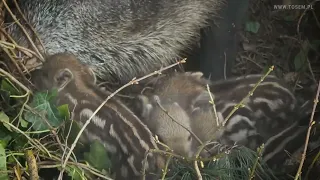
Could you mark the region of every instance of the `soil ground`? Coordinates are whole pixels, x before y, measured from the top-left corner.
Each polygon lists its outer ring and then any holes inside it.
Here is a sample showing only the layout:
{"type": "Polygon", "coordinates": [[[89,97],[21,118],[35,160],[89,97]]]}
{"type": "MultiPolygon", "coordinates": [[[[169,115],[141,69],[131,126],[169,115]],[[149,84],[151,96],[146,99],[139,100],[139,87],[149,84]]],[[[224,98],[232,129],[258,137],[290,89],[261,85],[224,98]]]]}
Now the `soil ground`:
{"type": "Polygon", "coordinates": [[[274,72],[278,77],[285,78],[289,81],[298,85],[305,85],[311,83],[317,83],[320,75],[320,19],[320,3],[312,2],[307,3],[304,1],[284,1],[281,3],[270,0],[263,0],[259,1],[251,0],[248,12],[248,17],[244,25],[243,29],[239,34],[241,41],[237,58],[233,68],[233,75],[239,75],[263,72],[272,65],[276,66],[274,72]],[[284,9],[282,10],[274,8],[276,4],[284,4],[286,3],[312,5],[312,9],[284,9]]]}

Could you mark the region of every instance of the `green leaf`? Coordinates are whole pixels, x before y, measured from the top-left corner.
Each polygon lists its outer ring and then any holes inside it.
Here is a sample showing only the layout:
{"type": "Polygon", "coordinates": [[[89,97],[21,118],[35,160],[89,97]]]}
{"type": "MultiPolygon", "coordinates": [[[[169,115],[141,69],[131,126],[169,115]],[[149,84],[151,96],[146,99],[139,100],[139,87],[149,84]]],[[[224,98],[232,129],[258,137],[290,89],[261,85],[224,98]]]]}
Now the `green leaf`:
{"type": "Polygon", "coordinates": [[[25,149],[28,144],[29,144],[29,140],[24,136],[20,136],[22,135],[19,133],[13,133],[11,134],[13,141],[14,139],[14,149],[18,150],[23,149],[25,149]]]}
{"type": "Polygon", "coordinates": [[[66,172],[67,172],[69,177],[70,177],[74,180],[83,180],[87,179],[84,175],[84,174],[81,170],[81,169],[73,165],[68,166],[66,168],[66,172]]]}
{"type": "Polygon", "coordinates": [[[260,27],[260,23],[256,21],[250,21],[246,23],[245,26],[245,30],[249,32],[255,33],[255,35],[258,31],[260,27]]]}
{"type": "Polygon", "coordinates": [[[90,165],[101,171],[102,169],[109,170],[107,169],[111,168],[111,162],[108,156],[107,152],[105,148],[101,143],[96,140],[92,142],[90,146],[90,152],[88,152],[84,153],[84,159],[89,162],[90,165]]]}
{"type": "Polygon", "coordinates": [[[0,180],[6,180],[10,179],[8,178],[8,174],[6,173],[7,169],[6,164],[7,164],[6,157],[5,149],[0,143],[0,172],[1,170],[0,176],[0,180]]]}
{"type": "Polygon", "coordinates": [[[6,132],[0,130],[0,145],[2,145],[5,149],[7,145],[12,138],[11,135],[10,135],[6,132]]]}
{"type": "Polygon", "coordinates": [[[9,163],[16,163],[16,159],[12,156],[8,156],[7,161],[9,163]]]}
{"type": "Polygon", "coordinates": [[[46,98],[49,102],[54,103],[55,103],[57,95],[58,95],[58,93],[57,89],[54,89],[48,92],[45,92],[46,96],[47,94],[46,98]]]}
{"type": "Polygon", "coordinates": [[[49,129],[47,122],[54,128],[58,127],[63,121],[63,119],[60,114],[58,109],[55,105],[55,102],[54,102],[56,95],[54,91],[51,92],[37,93],[36,93],[30,105],[38,113],[34,113],[30,111],[25,112],[24,115],[25,120],[31,123],[32,123],[32,128],[37,131],[41,131],[49,129]],[[45,119],[41,118],[43,117],[47,118],[45,119]]]}
{"type": "Polygon", "coordinates": [[[65,123],[65,128],[63,132],[64,133],[64,137],[68,136],[67,142],[69,143],[73,143],[78,134],[81,129],[81,127],[79,123],[75,121],[69,120],[68,119],[65,123]]]}
{"type": "Polygon", "coordinates": [[[20,123],[21,127],[26,128],[27,128],[28,124],[29,123],[20,116],[19,120],[20,118],[20,123]]]}
{"type": "Polygon", "coordinates": [[[60,106],[56,109],[58,109],[60,114],[64,119],[69,120],[70,118],[70,114],[68,106],[68,104],[65,104],[60,106]]]}
{"type": "Polygon", "coordinates": [[[21,94],[17,88],[15,87],[14,86],[11,82],[6,79],[4,80],[2,80],[1,85],[1,89],[6,91],[11,92],[9,93],[15,95],[19,95],[21,94]]]}
{"type": "Polygon", "coordinates": [[[11,123],[9,121],[9,117],[3,112],[1,110],[0,115],[0,120],[6,128],[10,131],[12,131],[11,128],[7,123],[11,123]]]}

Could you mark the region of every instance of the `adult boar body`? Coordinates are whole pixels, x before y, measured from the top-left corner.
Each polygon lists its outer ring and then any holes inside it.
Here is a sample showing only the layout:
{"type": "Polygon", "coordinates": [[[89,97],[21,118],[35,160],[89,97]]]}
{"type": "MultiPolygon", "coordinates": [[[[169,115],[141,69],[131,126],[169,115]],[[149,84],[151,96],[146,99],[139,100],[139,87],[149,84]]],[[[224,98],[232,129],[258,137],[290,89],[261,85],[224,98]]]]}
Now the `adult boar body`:
{"type": "MultiPolygon", "coordinates": [[[[221,0],[110,0],[49,0],[45,1],[39,0],[20,0],[18,3],[27,20],[34,28],[44,45],[47,54],[53,54],[66,51],[74,54],[83,62],[93,66],[95,71],[99,77],[105,80],[115,80],[123,82],[129,81],[134,77],[141,76],[156,70],[173,62],[180,58],[181,53],[186,51],[199,41],[201,28],[208,26],[208,20],[213,18],[217,13],[222,4],[221,0]]],[[[8,31],[20,45],[27,47],[31,47],[27,40],[18,26],[14,24],[9,27],[8,31]]]]}

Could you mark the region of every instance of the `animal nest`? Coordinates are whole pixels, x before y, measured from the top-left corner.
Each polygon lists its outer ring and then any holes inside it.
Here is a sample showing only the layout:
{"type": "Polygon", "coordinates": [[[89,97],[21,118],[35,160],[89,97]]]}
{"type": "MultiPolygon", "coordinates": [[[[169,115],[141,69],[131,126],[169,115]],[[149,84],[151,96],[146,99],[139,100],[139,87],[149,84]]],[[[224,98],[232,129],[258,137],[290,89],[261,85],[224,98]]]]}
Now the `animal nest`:
{"type": "MultiPolygon", "coordinates": [[[[65,106],[57,107],[53,106],[54,93],[48,94],[41,93],[33,94],[34,88],[30,80],[30,72],[37,67],[43,59],[41,48],[36,47],[29,49],[19,46],[5,30],[11,25],[4,22],[5,15],[11,15],[11,11],[3,0],[0,4],[1,14],[1,42],[0,81],[1,85],[0,92],[0,122],[0,179],[21,179],[21,177],[30,177],[30,179],[39,179],[38,174],[52,175],[61,169],[61,163],[67,150],[65,135],[60,135],[66,132],[62,127],[69,127],[65,124],[60,125],[64,118],[69,118],[69,112],[65,106]],[[52,124],[50,129],[47,123],[52,124]]],[[[279,15],[285,12],[274,12],[270,10],[271,5],[267,1],[259,2],[254,1],[250,6],[250,23],[260,22],[260,29],[257,34],[250,32],[249,28],[241,32],[243,39],[237,61],[233,67],[235,75],[240,75],[259,72],[272,65],[276,65],[276,72],[279,77],[293,77],[295,83],[301,83],[301,79],[314,81],[319,78],[319,54],[315,53],[313,44],[309,39],[315,39],[320,37],[302,37],[301,32],[294,33],[293,35],[288,32],[274,31],[286,25],[275,21],[284,16],[279,15]],[[304,53],[307,47],[307,53],[309,58],[294,58],[304,53]],[[302,59],[307,59],[309,63],[307,67],[301,65],[302,59]]],[[[252,178],[265,179],[279,179],[264,165],[260,163],[260,154],[245,148],[235,148],[205,162],[199,160],[200,173],[204,179],[248,179],[252,178]]],[[[72,156],[68,162],[65,170],[67,176],[77,179],[90,179],[93,175],[102,179],[108,179],[110,163],[106,153],[98,142],[93,142],[88,150],[82,154],[85,161],[78,161],[76,156],[72,156]]],[[[194,164],[177,157],[170,161],[171,166],[163,171],[169,175],[165,179],[194,179],[199,178],[199,172],[194,168],[194,164]]],[[[301,11],[291,12],[295,18],[288,22],[289,27],[284,29],[290,29],[290,25],[308,23],[303,21],[308,14],[301,11]]],[[[28,32],[33,32],[32,37],[37,36],[30,25],[22,26],[20,21],[24,21],[23,15],[19,14],[16,23],[28,32]]],[[[69,133],[68,136],[71,140],[75,134],[69,133]]],[[[30,40],[31,34],[25,34],[30,40]]],[[[319,24],[316,19],[313,24],[319,24]]],[[[30,43],[36,44],[31,39],[30,43]]]]}

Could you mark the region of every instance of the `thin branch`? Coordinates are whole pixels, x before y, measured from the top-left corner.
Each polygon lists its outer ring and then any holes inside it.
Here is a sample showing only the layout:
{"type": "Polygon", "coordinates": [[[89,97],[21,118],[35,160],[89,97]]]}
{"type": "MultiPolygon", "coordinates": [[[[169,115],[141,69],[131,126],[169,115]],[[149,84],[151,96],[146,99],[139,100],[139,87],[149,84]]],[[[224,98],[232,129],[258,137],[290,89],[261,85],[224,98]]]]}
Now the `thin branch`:
{"type": "Polygon", "coordinates": [[[166,115],[168,115],[172,121],[176,123],[180,126],[186,130],[191,134],[192,134],[197,141],[202,144],[202,142],[196,135],[196,134],[186,127],[180,123],[176,121],[174,117],[172,117],[166,109],[162,106],[158,100],[156,100],[157,105],[161,108],[162,111],[166,113],[166,115]]]}
{"type": "Polygon", "coordinates": [[[166,175],[168,171],[168,167],[172,158],[171,154],[168,158],[167,162],[166,160],[165,169],[164,167],[163,172],[161,180],[164,180],[166,175]]]}
{"type": "Polygon", "coordinates": [[[71,147],[62,165],[62,170],[60,171],[59,180],[62,180],[62,176],[68,160],[80,137],[87,126],[88,126],[92,119],[97,113],[107,102],[108,101],[119,92],[129,86],[134,84],[138,84],[138,82],[152,76],[157,74],[161,74],[162,71],[166,70],[175,66],[186,62],[186,59],[182,59],[184,60],[178,61],[179,62],[173,64],[154,72],[142,77],[137,79],[135,78],[115,91],[116,92],[111,93],[102,103],[93,113],[83,126],[79,132],[71,146],[71,147]]]}
{"type": "Polygon", "coordinates": [[[313,119],[314,119],[314,116],[319,99],[320,87],[320,80],[318,83],[318,87],[316,96],[314,100],[313,110],[310,119],[310,121],[308,129],[306,138],[305,143],[304,151],[303,151],[299,167],[298,168],[296,175],[294,180],[298,180],[299,176],[300,176],[305,159],[308,145],[311,132],[312,127],[315,123],[313,119]]]}
{"type": "Polygon", "coordinates": [[[12,81],[14,82],[18,85],[23,89],[27,92],[25,93],[29,93],[32,94],[32,91],[30,90],[25,86],[21,83],[15,78],[10,74],[1,68],[0,69],[0,73],[1,73],[7,77],[12,81]]]}
{"type": "Polygon", "coordinates": [[[218,128],[220,126],[219,121],[219,117],[218,119],[216,107],[214,101],[214,99],[210,90],[210,88],[208,84],[206,85],[207,89],[208,93],[209,93],[210,99],[209,103],[212,104],[212,105],[214,112],[215,117],[217,125],[218,128]]]}
{"type": "Polygon", "coordinates": [[[258,146],[257,152],[257,156],[258,154],[256,161],[255,161],[253,166],[252,169],[249,169],[250,173],[249,180],[250,180],[254,179],[255,175],[255,172],[260,159],[261,159],[264,147],[264,144],[262,144],[259,148],[258,146]]]}
{"type": "Polygon", "coordinates": [[[203,179],[199,168],[198,165],[198,161],[194,161],[194,168],[195,168],[198,179],[198,180],[202,180],[203,179]]]}
{"type": "Polygon", "coordinates": [[[37,47],[35,45],[30,37],[27,32],[21,24],[13,13],[10,9],[5,0],[2,0],[3,3],[6,9],[9,13],[15,22],[21,29],[25,34],[30,43],[34,50],[39,56],[42,61],[44,60],[43,56],[42,55],[39,51],[37,47]]]}
{"type": "Polygon", "coordinates": [[[34,140],[31,138],[26,134],[18,128],[10,123],[5,121],[1,119],[0,118],[0,122],[8,125],[9,126],[17,132],[25,136],[31,143],[32,144],[40,150],[41,150],[45,153],[47,153],[51,158],[51,155],[49,151],[39,142],[36,140],[34,140]]]}
{"type": "Polygon", "coordinates": [[[16,48],[21,51],[25,53],[26,55],[30,57],[30,55],[33,55],[37,57],[39,56],[33,51],[22,46],[18,45],[14,43],[12,43],[5,41],[0,40],[0,46],[2,46],[4,48],[10,49],[14,49],[16,48]]]}
{"type": "Polygon", "coordinates": [[[234,114],[236,110],[242,107],[244,103],[249,97],[253,95],[253,94],[256,89],[273,70],[274,68],[274,66],[271,66],[268,71],[260,80],[252,89],[247,95],[247,96],[242,99],[233,109],[225,119],[223,122],[223,126],[225,126],[228,121],[233,114],[234,114]]]}
{"type": "MultiPolygon", "coordinates": [[[[42,42],[38,34],[34,28],[27,20],[25,16],[22,12],[17,2],[17,0],[14,0],[15,5],[18,11],[23,19],[28,25],[31,30],[35,35],[35,36],[38,40],[43,49],[45,50],[44,44],[42,42]]],[[[40,57],[39,59],[41,59],[40,57]]]]}
{"type": "MultiPolygon", "coordinates": [[[[272,66],[268,69],[270,70],[261,78],[259,82],[257,82],[250,92],[249,92],[247,96],[242,99],[234,108],[229,114],[225,120],[223,122],[222,126],[218,127],[217,131],[215,132],[221,131],[223,127],[224,127],[226,123],[232,115],[237,109],[241,108],[246,99],[248,98],[253,95],[253,94],[255,90],[265,78],[269,75],[272,70],[273,72],[274,66],[272,66]]],[[[215,135],[212,137],[203,144],[199,146],[199,147],[196,153],[195,158],[197,159],[202,151],[210,142],[216,138],[215,135]]]]}

